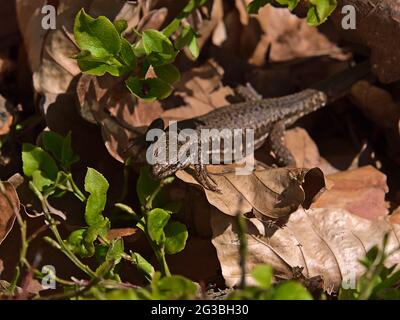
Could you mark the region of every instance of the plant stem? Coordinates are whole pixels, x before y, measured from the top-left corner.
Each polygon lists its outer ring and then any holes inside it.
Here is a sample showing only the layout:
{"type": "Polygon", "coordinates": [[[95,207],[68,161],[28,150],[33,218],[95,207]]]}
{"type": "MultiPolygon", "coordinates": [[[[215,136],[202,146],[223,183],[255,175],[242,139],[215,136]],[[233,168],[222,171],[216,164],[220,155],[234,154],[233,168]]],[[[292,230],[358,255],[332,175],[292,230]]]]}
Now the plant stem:
{"type": "Polygon", "coordinates": [[[41,193],[30,181],[30,186],[40,201],[44,214],[46,220],[49,225],[49,227],[56,239],[60,247],[60,250],[80,269],[92,278],[97,278],[96,273],[92,270],[88,266],[81,262],[77,256],[68,248],[63,240],[60,235],[57,227],[53,218],[52,217],[50,212],[47,206],[46,200],[41,193]]]}
{"type": "MultiPolygon", "coordinates": [[[[159,247],[149,236],[147,232],[147,228],[148,227],[144,226],[144,232],[148,241],[151,246],[161,269],[161,272],[163,276],[171,276],[171,275],[165,256],[164,248],[163,247],[159,247]]],[[[143,210],[145,217],[153,208],[153,202],[155,198],[161,190],[166,183],[165,179],[162,179],[156,189],[153,192],[148,198],[143,210]]]]}
{"type": "Polygon", "coordinates": [[[74,194],[79,200],[83,202],[86,201],[86,197],[85,196],[78,187],[74,181],[71,173],[68,174],[68,179],[70,183],[74,194]]]}
{"type": "Polygon", "coordinates": [[[237,223],[238,235],[240,244],[239,251],[239,263],[241,270],[241,277],[240,286],[242,289],[245,288],[246,284],[246,268],[247,246],[247,240],[246,236],[247,232],[247,227],[246,222],[243,216],[239,213],[237,215],[237,223]]]}

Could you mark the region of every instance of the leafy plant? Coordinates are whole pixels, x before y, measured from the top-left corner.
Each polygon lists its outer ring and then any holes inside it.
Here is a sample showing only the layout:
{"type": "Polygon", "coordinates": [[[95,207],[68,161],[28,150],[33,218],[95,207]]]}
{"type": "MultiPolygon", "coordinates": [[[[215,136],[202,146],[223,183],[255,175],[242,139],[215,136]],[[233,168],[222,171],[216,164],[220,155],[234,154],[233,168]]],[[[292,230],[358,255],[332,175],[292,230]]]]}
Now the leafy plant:
{"type": "MultiPolygon", "coordinates": [[[[307,3],[308,8],[307,15],[307,21],[309,25],[313,26],[317,26],[325,22],[330,15],[335,9],[337,5],[336,0],[308,0],[307,3]]],[[[294,10],[300,2],[300,0],[253,0],[247,7],[249,13],[258,13],[259,9],[266,5],[274,2],[280,5],[287,6],[290,11],[294,10]]]]}
{"type": "Polygon", "coordinates": [[[228,299],[237,300],[308,300],[312,300],[313,298],[306,288],[301,283],[294,281],[287,281],[274,286],[272,285],[273,275],[272,267],[268,265],[259,265],[251,272],[252,278],[256,281],[256,285],[252,286],[247,286],[244,288],[235,290],[233,293],[229,295],[228,299]]]}
{"type": "Polygon", "coordinates": [[[133,30],[137,40],[132,44],[125,38],[133,32],[127,29],[127,22],[123,20],[112,22],[105,16],[94,18],[89,15],[82,8],[75,17],[74,34],[77,44],[81,50],[76,57],[79,67],[83,73],[99,76],[108,73],[116,77],[124,77],[127,88],[137,97],[146,100],[164,99],[172,93],[172,85],[180,79],[180,72],[173,64],[177,54],[186,46],[194,58],[198,58],[199,52],[196,39],[198,34],[191,27],[182,24],[183,19],[196,9],[204,4],[207,0],[190,0],[179,15],[163,30],[147,29],[141,32],[133,30]],[[171,39],[171,35],[178,33],[174,43],[171,39]]]}
{"type": "Polygon", "coordinates": [[[386,300],[393,299],[400,299],[400,292],[399,288],[400,282],[400,270],[395,271],[397,266],[395,265],[389,268],[384,265],[389,255],[393,254],[398,248],[392,252],[386,253],[386,251],[388,240],[388,236],[386,235],[383,241],[382,247],[375,246],[371,248],[360,262],[366,269],[365,273],[358,279],[355,288],[345,289],[340,289],[339,299],[344,300],[369,300],[382,299],[386,300]]]}

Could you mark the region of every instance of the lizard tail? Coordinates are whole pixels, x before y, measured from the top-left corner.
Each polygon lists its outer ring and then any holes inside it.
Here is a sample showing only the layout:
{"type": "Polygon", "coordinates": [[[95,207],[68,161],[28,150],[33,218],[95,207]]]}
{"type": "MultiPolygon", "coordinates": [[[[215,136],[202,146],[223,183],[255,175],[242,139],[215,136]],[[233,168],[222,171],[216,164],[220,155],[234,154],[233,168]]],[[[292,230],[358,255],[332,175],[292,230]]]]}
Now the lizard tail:
{"type": "Polygon", "coordinates": [[[348,93],[351,89],[352,85],[358,81],[363,79],[371,75],[371,66],[369,61],[367,60],[343,71],[338,73],[334,75],[328,79],[321,82],[313,86],[312,88],[323,92],[327,95],[327,99],[328,103],[332,102],[342,97],[348,93]]]}

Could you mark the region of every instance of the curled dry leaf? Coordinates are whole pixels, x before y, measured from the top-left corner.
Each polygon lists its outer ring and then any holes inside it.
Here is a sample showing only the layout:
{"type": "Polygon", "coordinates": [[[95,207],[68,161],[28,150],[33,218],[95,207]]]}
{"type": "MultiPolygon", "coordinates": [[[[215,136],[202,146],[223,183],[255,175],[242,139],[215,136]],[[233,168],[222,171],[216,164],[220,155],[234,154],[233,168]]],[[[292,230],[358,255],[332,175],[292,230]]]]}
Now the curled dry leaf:
{"type": "Polygon", "coordinates": [[[16,190],[10,182],[5,181],[0,183],[0,245],[11,230],[13,226],[16,216],[20,209],[20,204],[18,196],[16,190]]]}
{"type": "MultiPolygon", "coordinates": [[[[307,169],[274,168],[270,169],[258,168],[250,174],[244,175],[237,175],[236,172],[231,172],[219,174],[211,174],[221,192],[219,193],[205,189],[206,196],[210,204],[214,206],[227,215],[233,216],[239,213],[244,214],[252,212],[256,216],[260,218],[273,219],[284,218],[293,212],[301,205],[308,207],[312,200],[325,185],[324,177],[322,172],[319,168],[307,169]]],[[[188,183],[200,185],[188,172],[180,171],[175,175],[182,180],[188,183]]]]}
{"type": "MultiPolygon", "coordinates": [[[[387,250],[391,251],[399,246],[400,227],[389,222],[384,196],[387,189],[385,176],[377,170],[371,167],[365,167],[359,169],[327,176],[327,190],[312,204],[310,209],[300,208],[289,216],[286,224],[280,228],[256,218],[252,218],[248,220],[249,225],[247,237],[248,243],[248,270],[252,270],[256,264],[263,263],[271,264],[279,276],[286,278],[293,278],[293,268],[299,267],[303,269],[303,275],[308,278],[316,276],[323,276],[325,290],[338,290],[344,276],[360,276],[364,270],[358,262],[373,245],[380,245],[385,234],[390,234],[387,250]]],[[[216,247],[225,280],[229,286],[236,284],[240,278],[238,239],[234,218],[214,211],[211,218],[211,224],[213,232],[213,243],[216,247]]],[[[388,265],[400,263],[400,255],[398,251],[387,260],[388,265]]]]}

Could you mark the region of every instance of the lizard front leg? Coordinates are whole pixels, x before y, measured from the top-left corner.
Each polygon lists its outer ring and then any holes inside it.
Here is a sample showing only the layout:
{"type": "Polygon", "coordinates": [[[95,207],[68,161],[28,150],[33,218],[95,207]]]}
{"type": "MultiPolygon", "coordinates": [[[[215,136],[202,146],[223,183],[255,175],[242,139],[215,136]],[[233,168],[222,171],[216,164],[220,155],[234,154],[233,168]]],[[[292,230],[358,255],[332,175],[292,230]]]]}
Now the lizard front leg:
{"type": "Polygon", "coordinates": [[[195,174],[197,179],[201,184],[204,187],[212,191],[219,192],[221,191],[217,188],[217,184],[207,171],[206,166],[202,164],[195,164],[194,166],[195,174]]]}
{"type": "Polygon", "coordinates": [[[280,121],[275,124],[272,129],[269,136],[269,140],[271,148],[278,162],[278,165],[284,167],[296,167],[296,163],[294,158],[292,154],[288,148],[284,144],[284,139],[285,125],[283,121],[280,121]]]}

